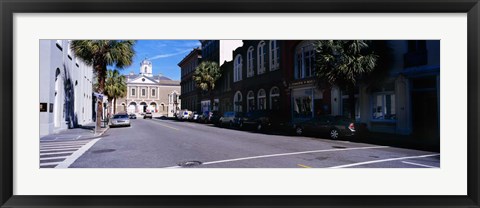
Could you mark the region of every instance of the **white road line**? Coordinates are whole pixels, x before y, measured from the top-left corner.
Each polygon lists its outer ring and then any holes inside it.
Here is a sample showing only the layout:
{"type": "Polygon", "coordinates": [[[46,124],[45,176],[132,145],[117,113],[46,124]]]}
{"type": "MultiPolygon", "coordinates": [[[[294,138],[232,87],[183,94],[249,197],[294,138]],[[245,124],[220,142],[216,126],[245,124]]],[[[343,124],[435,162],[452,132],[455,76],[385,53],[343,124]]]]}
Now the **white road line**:
{"type": "Polygon", "coordinates": [[[40,161],[44,160],[59,159],[64,159],[68,156],[62,156],[58,157],[52,157],[40,158],[40,161]]]}
{"type": "Polygon", "coordinates": [[[83,144],[87,143],[92,140],[74,140],[76,141],[71,141],[55,142],[42,142],[41,141],[40,146],[53,145],[57,145],[74,144],[83,144]]]}
{"type": "Polygon", "coordinates": [[[331,168],[343,168],[357,166],[361,165],[377,163],[384,162],[400,160],[411,159],[416,158],[420,158],[436,156],[441,155],[439,154],[429,154],[429,155],[411,156],[407,157],[393,158],[378,160],[369,161],[356,163],[343,165],[330,167],[331,168]]]}
{"type": "MultiPolygon", "coordinates": [[[[237,161],[248,160],[262,158],[276,157],[283,156],[295,155],[304,154],[314,153],[325,152],[344,151],[353,150],[374,149],[379,148],[387,148],[390,146],[371,146],[367,147],[359,147],[353,148],[337,149],[325,149],[321,150],[305,151],[299,152],[283,153],[277,154],[263,155],[257,156],[247,157],[232,159],[223,160],[207,162],[201,164],[204,165],[213,164],[230,162],[237,161]]],[[[182,166],[173,166],[171,167],[166,167],[169,168],[179,168],[182,166]]]]}
{"type": "Polygon", "coordinates": [[[64,153],[72,153],[76,151],[57,151],[59,152],[45,153],[40,153],[40,156],[46,155],[50,155],[64,153]]]}
{"type": "Polygon", "coordinates": [[[92,140],[88,143],[76,151],[71,155],[69,156],[63,161],[58,165],[54,168],[67,168],[89,149],[98,141],[102,138],[98,138],[92,140]]]}
{"type": "Polygon", "coordinates": [[[42,149],[40,150],[41,154],[43,152],[47,152],[61,150],[69,151],[70,150],[74,150],[74,151],[78,149],[79,148],[58,148],[56,149],[42,149]]]}
{"type": "Polygon", "coordinates": [[[431,166],[417,163],[416,163],[404,161],[400,161],[403,163],[412,165],[424,167],[431,168],[439,168],[435,166],[431,166]]]}
{"type": "Polygon", "coordinates": [[[54,146],[40,147],[41,150],[48,150],[58,148],[79,148],[84,145],[76,145],[74,146],[54,146]]]}
{"type": "Polygon", "coordinates": [[[60,164],[58,163],[60,162],[51,162],[49,163],[41,163],[40,166],[56,165],[60,164]]]}

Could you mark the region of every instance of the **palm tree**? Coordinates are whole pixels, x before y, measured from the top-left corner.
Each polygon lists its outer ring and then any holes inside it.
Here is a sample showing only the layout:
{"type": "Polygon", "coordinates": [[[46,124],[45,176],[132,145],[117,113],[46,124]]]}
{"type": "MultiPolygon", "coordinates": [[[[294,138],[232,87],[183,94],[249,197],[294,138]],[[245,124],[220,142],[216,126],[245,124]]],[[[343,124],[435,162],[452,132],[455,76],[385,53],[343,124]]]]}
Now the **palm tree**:
{"type": "Polygon", "coordinates": [[[221,77],[220,67],[219,67],[218,63],[210,61],[205,61],[196,67],[193,77],[194,81],[197,84],[195,85],[204,91],[205,91],[209,92],[210,96],[210,100],[212,104],[213,95],[213,91],[215,88],[216,81],[221,77]]]}
{"type": "MultiPolygon", "coordinates": [[[[98,88],[98,93],[104,93],[105,81],[107,66],[116,66],[119,70],[132,64],[132,60],[135,53],[133,47],[136,41],[130,40],[75,40],[71,42],[71,48],[75,55],[89,65],[93,66],[95,74],[97,78],[98,88]]],[[[103,109],[102,102],[100,102],[97,107],[97,117],[96,122],[97,128],[100,128],[101,115],[103,114],[103,109]]]]}
{"type": "Polygon", "coordinates": [[[356,85],[361,78],[371,73],[375,69],[378,57],[369,45],[369,41],[359,40],[321,40],[314,43],[316,51],[316,70],[315,74],[318,82],[321,83],[326,82],[331,85],[336,85],[344,88],[348,92],[349,100],[350,118],[355,118],[355,103],[354,97],[356,85]]]}
{"type": "Polygon", "coordinates": [[[116,112],[116,104],[117,98],[121,98],[126,96],[127,92],[127,89],[126,80],[125,76],[121,75],[118,70],[108,70],[107,73],[107,77],[105,83],[105,93],[108,97],[109,102],[110,104],[112,100],[114,100],[113,107],[113,114],[117,113],[116,112]]]}

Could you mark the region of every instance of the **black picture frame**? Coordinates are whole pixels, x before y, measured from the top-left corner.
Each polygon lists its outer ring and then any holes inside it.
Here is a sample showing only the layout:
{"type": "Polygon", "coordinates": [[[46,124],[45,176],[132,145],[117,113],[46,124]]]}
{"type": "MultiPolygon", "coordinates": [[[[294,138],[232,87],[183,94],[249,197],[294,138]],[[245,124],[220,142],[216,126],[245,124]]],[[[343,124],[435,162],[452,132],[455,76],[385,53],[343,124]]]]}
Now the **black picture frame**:
{"type": "Polygon", "coordinates": [[[0,59],[1,69],[0,96],[3,100],[0,105],[1,124],[0,131],[0,207],[159,207],[375,207],[480,207],[479,181],[479,130],[478,126],[479,110],[479,67],[480,5],[478,0],[413,0],[409,1],[387,0],[339,0],[335,1],[327,0],[306,0],[302,1],[288,0],[259,0],[255,1],[239,0],[224,1],[220,0],[145,0],[141,1],[129,0],[91,0],[87,1],[75,0],[70,1],[48,0],[0,0],[1,20],[1,54],[0,59]],[[251,13],[263,12],[270,13],[324,13],[419,13],[466,13],[468,20],[468,161],[468,194],[464,196],[35,196],[13,195],[13,121],[20,118],[14,118],[12,109],[16,106],[9,101],[13,101],[13,14],[18,13],[88,13],[179,13],[228,12],[251,13]]]}

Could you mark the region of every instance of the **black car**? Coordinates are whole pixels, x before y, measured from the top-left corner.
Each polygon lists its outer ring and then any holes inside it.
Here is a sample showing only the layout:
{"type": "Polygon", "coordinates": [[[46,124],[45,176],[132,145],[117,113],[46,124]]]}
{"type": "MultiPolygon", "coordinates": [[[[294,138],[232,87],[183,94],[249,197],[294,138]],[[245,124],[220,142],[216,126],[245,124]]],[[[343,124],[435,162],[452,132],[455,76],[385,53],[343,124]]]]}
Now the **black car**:
{"type": "Polygon", "coordinates": [[[132,119],[136,119],[136,114],[132,113],[130,115],[129,113],[129,118],[132,119]]]}
{"type": "Polygon", "coordinates": [[[293,129],[296,135],[302,135],[307,133],[316,134],[314,135],[327,134],[332,139],[337,139],[341,137],[350,137],[355,135],[355,124],[354,120],[347,118],[343,116],[319,116],[314,118],[299,122],[292,123],[293,129]]]}
{"type": "Polygon", "coordinates": [[[251,111],[246,113],[241,117],[238,119],[237,124],[240,128],[247,128],[252,127],[256,130],[258,131],[262,131],[269,128],[274,127],[280,126],[283,119],[279,116],[283,114],[277,111],[265,110],[254,110],[256,111],[251,111]]]}

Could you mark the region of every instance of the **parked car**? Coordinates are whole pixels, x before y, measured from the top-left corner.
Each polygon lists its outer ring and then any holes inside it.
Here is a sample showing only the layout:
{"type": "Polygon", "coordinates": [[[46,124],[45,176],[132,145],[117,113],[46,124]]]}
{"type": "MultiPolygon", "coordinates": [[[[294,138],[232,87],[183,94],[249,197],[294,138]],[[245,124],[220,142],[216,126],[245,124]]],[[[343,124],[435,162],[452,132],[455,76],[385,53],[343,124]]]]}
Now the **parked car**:
{"type": "Polygon", "coordinates": [[[130,122],[129,115],[127,114],[115,114],[110,120],[110,125],[111,127],[122,126],[130,126],[130,122]]]}
{"type": "Polygon", "coordinates": [[[144,119],[148,118],[152,119],[153,117],[151,112],[145,112],[144,116],[143,117],[144,119]]]}
{"type": "Polygon", "coordinates": [[[329,138],[333,139],[337,139],[341,137],[349,137],[355,135],[355,125],[354,120],[347,118],[343,116],[320,116],[304,121],[292,124],[295,134],[302,135],[308,133],[312,133],[316,135],[321,134],[328,134],[329,138]]]}
{"type": "Polygon", "coordinates": [[[284,123],[282,118],[280,117],[281,113],[277,111],[267,110],[254,110],[256,111],[251,111],[246,113],[242,116],[239,118],[238,125],[240,128],[244,128],[253,127],[258,131],[262,131],[268,128],[277,127],[284,123]]]}
{"type": "Polygon", "coordinates": [[[184,110],[186,111],[183,111],[183,113],[181,117],[181,120],[190,120],[193,116],[193,112],[188,110],[184,110]]]}
{"type": "Polygon", "coordinates": [[[129,118],[132,119],[136,119],[136,114],[132,113],[130,115],[129,113],[129,118]]]}
{"type": "Polygon", "coordinates": [[[195,111],[193,113],[192,111],[192,116],[190,120],[191,121],[195,121],[196,122],[199,118],[200,115],[195,111]]]}
{"type": "Polygon", "coordinates": [[[221,116],[220,112],[216,111],[211,111],[209,115],[210,115],[208,119],[208,123],[212,123],[213,124],[218,125],[219,121],[221,117],[221,116]]]}
{"type": "Polygon", "coordinates": [[[238,126],[238,123],[241,117],[243,116],[241,112],[225,112],[222,117],[219,118],[218,125],[221,126],[227,126],[232,128],[233,127],[238,126]]]}

